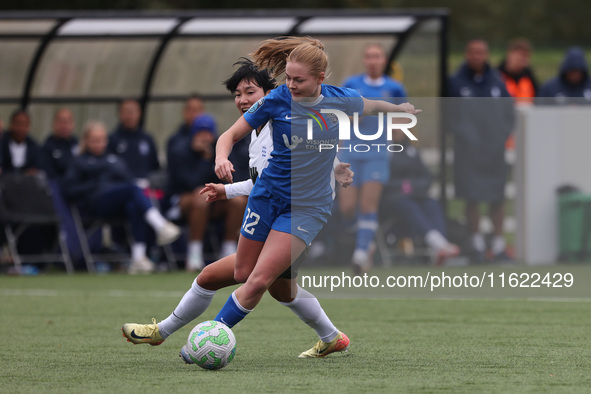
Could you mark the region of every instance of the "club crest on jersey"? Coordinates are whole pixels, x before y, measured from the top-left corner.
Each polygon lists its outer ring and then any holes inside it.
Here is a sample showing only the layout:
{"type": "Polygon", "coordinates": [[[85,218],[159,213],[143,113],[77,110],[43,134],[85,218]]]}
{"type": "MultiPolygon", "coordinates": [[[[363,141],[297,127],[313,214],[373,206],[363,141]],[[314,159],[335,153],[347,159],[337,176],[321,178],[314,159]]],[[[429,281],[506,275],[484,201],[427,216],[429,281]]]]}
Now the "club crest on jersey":
{"type": "Polygon", "coordinates": [[[336,115],[332,113],[328,113],[326,117],[330,120],[333,125],[337,125],[338,123],[338,119],[336,115]]]}
{"type": "Polygon", "coordinates": [[[249,108],[248,113],[253,113],[257,111],[263,104],[265,100],[264,98],[261,98],[249,108]]]}

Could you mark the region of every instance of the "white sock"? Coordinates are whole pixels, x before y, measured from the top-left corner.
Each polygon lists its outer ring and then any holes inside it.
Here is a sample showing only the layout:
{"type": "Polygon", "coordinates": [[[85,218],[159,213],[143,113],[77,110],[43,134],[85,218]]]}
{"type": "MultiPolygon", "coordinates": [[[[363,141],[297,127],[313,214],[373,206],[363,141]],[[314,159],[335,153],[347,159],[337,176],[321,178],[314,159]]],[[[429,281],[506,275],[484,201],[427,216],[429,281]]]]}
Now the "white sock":
{"type": "Polygon", "coordinates": [[[439,231],[434,229],[427,232],[424,238],[426,242],[430,247],[436,251],[438,251],[445,248],[449,243],[445,237],[439,231]]]}
{"type": "Polygon", "coordinates": [[[188,249],[187,252],[189,256],[193,255],[197,255],[202,256],[203,247],[203,243],[204,242],[200,241],[191,240],[188,245],[188,249]]]}
{"type": "Polygon", "coordinates": [[[146,257],[146,244],[144,243],[133,243],[131,247],[131,253],[132,261],[142,259],[146,257]]]}
{"type": "Polygon", "coordinates": [[[491,243],[491,250],[494,256],[504,252],[506,248],[506,244],[505,240],[503,236],[494,236],[491,243]]]}
{"type": "Polygon", "coordinates": [[[237,248],[237,244],[236,241],[230,240],[224,240],[221,247],[220,254],[220,258],[228,256],[236,253],[237,248]]]}
{"type": "Polygon", "coordinates": [[[155,207],[150,207],[145,213],[144,217],[147,223],[157,232],[164,227],[167,221],[162,215],[155,207]]]}
{"type": "Polygon", "coordinates": [[[363,267],[367,264],[368,264],[369,257],[369,253],[367,250],[359,249],[355,249],[353,254],[352,257],[352,262],[353,264],[358,266],[363,267]]]}
{"type": "Polygon", "coordinates": [[[162,321],[158,323],[158,325],[162,338],[165,339],[174,332],[186,325],[199,316],[208,308],[216,291],[204,289],[197,284],[197,280],[194,280],[192,286],[185,294],[171,315],[162,321]]]}
{"type": "Polygon", "coordinates": [[[484,235],[480,233],[476,233],[472,235],[472,244],[475,250],[481,252],[485,252],[486,248],[486,243],[484,237],[484,235]]]}
{"type": "Polygon", "coordinates": [[[310,327],[315,330],[320,339],[324,342],[330,342],[339,334],[339,330],[332,323],[322,308],[318,300],[310,293],[304,289],[298,286],[296,297],[292,302],[286,303],[281,303],[290,309],[305,323],[310,327]]]}

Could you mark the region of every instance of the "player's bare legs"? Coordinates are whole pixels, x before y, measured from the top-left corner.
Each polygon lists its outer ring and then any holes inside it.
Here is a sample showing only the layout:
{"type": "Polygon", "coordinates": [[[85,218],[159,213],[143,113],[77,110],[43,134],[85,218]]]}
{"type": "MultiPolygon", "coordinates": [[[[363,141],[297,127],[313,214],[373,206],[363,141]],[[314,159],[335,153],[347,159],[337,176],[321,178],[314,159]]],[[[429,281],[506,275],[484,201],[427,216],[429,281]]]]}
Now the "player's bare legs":
{"type": "MultiPolygon", "coordinates": [[[[244,285],[237,289],[235,293],[237,300],[243,308],[251,310],[258,304],[264,293],[271,285],[291,264],[305,250],[306,246],[304,242],[300,239],[287,233],[271,230],[261,250],[257,260],[252,267],[252,260],[242,261],[241,253],[242,251],[240,242],[237,256],[235,278],[238,282],[245,281],[244,285]]],[[[253,250],[247,253],[254,254],[253,250]]]]}
{"type": "Polygon", "coordinates": [[[198,285],[204,289],[213,291],[238,284],[234,278],[234,268],[236,255],[234,254],[225,257],[213,263],[206,266],[200,273],[195,280],[198,285]]]}
{"type": "Polygon", "coordinates": [[[183,297],[171,315],[164,320],[157,324],[154,318],[152,324],[145,324],[127,323],[122,326],[123,335],[127,338],[129,342],[136,344],[146,343],[155,346],[161,344],[168,336],[187,324],[200,315],[208,308],[215,293],[218,289],[237,284],[234,278],[234,269],[235,255],[230,255],[215,262],[205,267],[198,277],[193,282],[191,288],[183,297]]]}
{"type": "Polygon", "coordinates": [[[189,229],[189,242],[187,254],[186,271],[196,271],[202,269],[204,265],[202,250],[204,244],[202,244],[206,228],[210,215],[210,204],[206,203],[203,198],[198,194],[201,188],[197,188],[192,193],[188,193],[181,195],[179,205],[182,213],[187,221],[189,229]]]}
{"type": "Polygon", "coordinates": [[[236,253],[237,249],[237,243],[244,213],[248,200],[248,196],[240,196],[224,201],[225,209],[225,224],[224,239],[220,253],[220,257],[222,257],[236,253]]]}

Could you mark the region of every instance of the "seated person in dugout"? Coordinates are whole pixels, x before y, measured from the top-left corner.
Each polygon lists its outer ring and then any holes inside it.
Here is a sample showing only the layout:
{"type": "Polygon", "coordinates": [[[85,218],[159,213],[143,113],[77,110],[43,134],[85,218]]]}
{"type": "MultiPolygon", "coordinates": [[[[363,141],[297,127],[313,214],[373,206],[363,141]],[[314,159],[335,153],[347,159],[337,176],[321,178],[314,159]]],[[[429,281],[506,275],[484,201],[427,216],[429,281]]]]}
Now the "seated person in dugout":
{"type": "Polygon", "coordinates": [[[192,137],[190,145],[179,145],[168,158],[168,166],[169,182],[164,202],[170,207],[168,217],[172,217],[178,208],[182,217],[187,220],[189,229],[189,241],[187,251],[186,270],[191,271],[197,271],[203,269],[205,265],[203,254],[203,239],[210,219],[225,217],[223,239],[219,258],[232,254],[236,252],[236,245],[244,211],[247,201],[247,196],[242,196],[224,201],[217,201],[211,204],[207,203],[199,193],[207,183],[219,182],[214,170],[215,162],[216,122],[210,115],[204,114],[194,118],[191,129],[192,137]]]}
{"type": "Polygon", "coordinates": [[[390,153],[390,178],[384,189],[381,212],[382,216],[390,214],[400,221],[402,226],[410,231],[409,235],[423,237],[430,250],[433,261],[436,265],[442,265],[447,258],[458,256],[460,250],[458,246],[449,242],[445,236],[446,231],[445,218],[441,207],[437,201],[427,195],[432,182],[432,175],[421,159],[419,150],[413,146],[400,130],[394,130],[393,135],[394,142],[404,147],[400,152],[390,153]]]}
{"type": "Polygon", "coordinates": [[[178,238],[181,230],[175,225],[166,220],[152,204],[139,187],[135,185],[133,176],[123,160],[117,156],[106,151],[108,139],[105,127],[101,122],[89,122],[84,126],[81,144],[80,155],[75,158],[66,175],[63,185],[63,193],[69,200],[78,204],[91,215],[101,218],[117,218],[124,217],[130,222],[133,241],[131,248],[131,263],[129,269],[130,274],[152,272],[155,268],[155,264],[146,257],[146,233],[149,226],[153,228],[157,237],[157,244],[162,245],[169,244],[178,238]]]}

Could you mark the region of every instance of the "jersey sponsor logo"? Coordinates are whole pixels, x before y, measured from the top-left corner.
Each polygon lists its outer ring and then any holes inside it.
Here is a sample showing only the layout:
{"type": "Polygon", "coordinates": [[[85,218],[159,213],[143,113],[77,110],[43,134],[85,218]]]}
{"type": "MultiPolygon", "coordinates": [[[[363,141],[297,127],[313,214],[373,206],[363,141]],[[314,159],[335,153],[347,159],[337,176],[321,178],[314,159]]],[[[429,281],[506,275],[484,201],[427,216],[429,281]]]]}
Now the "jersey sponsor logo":
{"type": "Polygon", "coordinates": [[[288,137],[286,134],[283,134],[283,139],[284,143],[288,149],[293,150],[304,140],[302,137],[295,136],[295,135],[291,137],[291,144],[288,137]]]}
{"type": "Polygon", "coordinates": [[[297,230],[307,233],[309,233],[309,231],[304,229],[300,226],[299,227],[298,225],[297,230]]]}
{"type": "Polygon", "coordinates": [[[263,104],[265,100],[264,98],[260,98],[256,103],[251,106],[247,112],[249,113],[253,113],[257,111],[263,104]]]}

